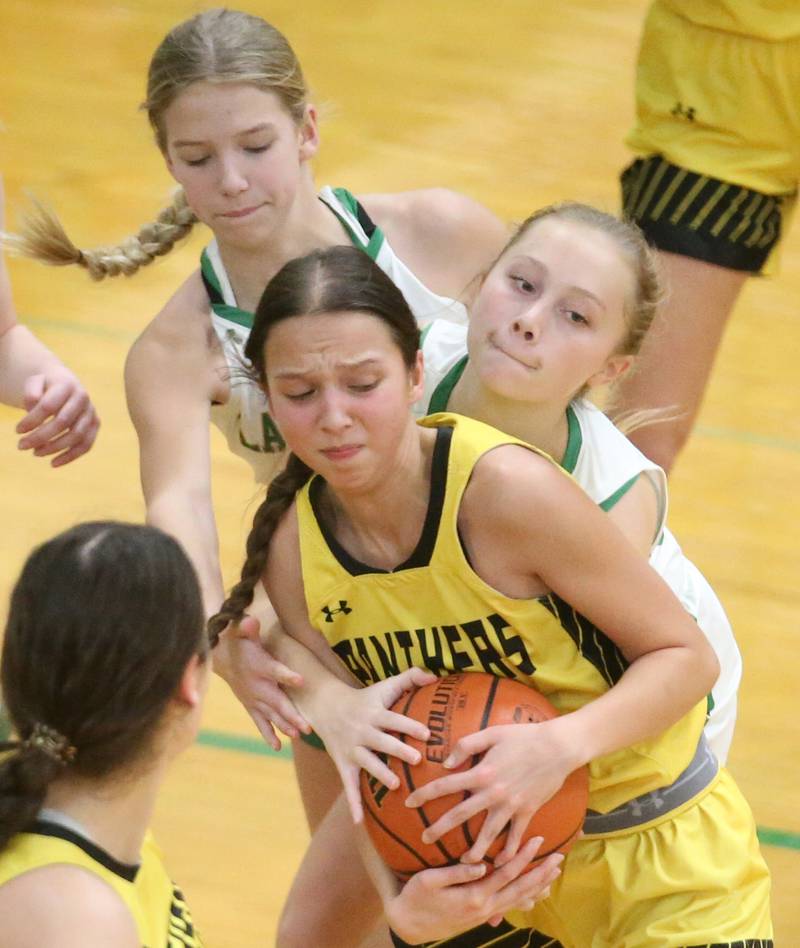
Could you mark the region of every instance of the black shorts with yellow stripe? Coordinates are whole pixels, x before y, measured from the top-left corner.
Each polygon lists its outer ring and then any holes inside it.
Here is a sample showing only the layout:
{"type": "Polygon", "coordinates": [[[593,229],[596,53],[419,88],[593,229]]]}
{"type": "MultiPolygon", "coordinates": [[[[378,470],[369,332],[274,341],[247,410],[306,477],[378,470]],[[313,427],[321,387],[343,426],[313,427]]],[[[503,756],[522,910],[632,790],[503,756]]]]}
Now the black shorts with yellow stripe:
{"type": "MultiPolygon", "coordinates": [[[[490,948],[550,948],[563,948],[560,942],[555,939],[529,928],[516,928],[506,921],[502,921],[499,926],[483,925],[451,938],[427,943],[415,948],[490,948]]],[[[401,939],[395,933],[391,932],[392,941],[395,948],[412,948],[409,944],[401,939]]]]}
{"type": "Polygon", "coordinates": [[[650,242],[660,250],[697,259],[730,269],[754,273],[760,272],[770,252],[780,238],[783,198],[779,195],[769,195],[691,171],[671,163],[658,154],[633,160],[621,175],[624,216],[637,224],[650,242]]]}
{"type": "MultiPolygon", "coordinates": [[[[559,941],[532,929],[521,929],[511,926],[506,920],[498,926],[484,925],[452,938],[426,943],[415,948],[566,948],[559,941]]],[[[686,948],[774,948],[773,939],[747,939],[733,942],[708,943],[701,945],[691,945],[686,948]]],[[[391,935],[394,948],[413,948],[410,944],[405,942],[392,931],[391,935]]]]}

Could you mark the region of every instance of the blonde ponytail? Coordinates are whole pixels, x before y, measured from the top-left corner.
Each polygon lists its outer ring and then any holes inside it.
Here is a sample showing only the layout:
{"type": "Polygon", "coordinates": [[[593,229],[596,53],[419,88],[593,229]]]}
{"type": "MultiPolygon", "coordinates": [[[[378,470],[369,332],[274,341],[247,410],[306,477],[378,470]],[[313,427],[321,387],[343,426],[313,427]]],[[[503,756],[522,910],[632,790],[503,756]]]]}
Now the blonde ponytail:
{"type": "Polygon", "coordinates": [[[177,189],[174,195],[172,203],[161,211],[155,222],[144,225],[137,234],[126,239],[117,246],[107,246],[89,250],[81,250],[72,242],[55,213],[37,201],[23,221],[19,235],[5,235],[4,241],[12,252],[55,266],[77,265],[86,269],[93,280],[99,281],[108,276],[131,276],[156,258],[169,252],[179,240],[188,235],[197,219],[187,202],[183,189],[177,189]]]}

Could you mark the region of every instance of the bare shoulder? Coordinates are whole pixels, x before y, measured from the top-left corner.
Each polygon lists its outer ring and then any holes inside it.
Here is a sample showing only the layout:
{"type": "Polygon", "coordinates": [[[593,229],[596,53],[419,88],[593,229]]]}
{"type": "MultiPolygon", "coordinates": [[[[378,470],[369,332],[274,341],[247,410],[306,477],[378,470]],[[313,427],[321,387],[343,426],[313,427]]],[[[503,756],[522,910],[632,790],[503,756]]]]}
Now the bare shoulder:
{"type": "Polygon", "coordinates": [[[189,276],[146,327],[135,342],[131,351],[146,347],[155,348],[185,341],[191,345],[207,338],[211,325],[208,297],[198,270],[189,276]]]}
{"type": "Polygon", "coordinates": [[[507,444],[486,453],[477,462],[463,499],[460,515],[479,525],[480,534],[495,534],[514,539],[520,549],[547,540],[548,544],[558,536],[564,536],[582,526],[608,520],[606,516],[575,481],[550,457],[524,446],[507,444]]]}
{"type": "Polygon", "coordinates": [[[120,948],[136,948],[139,944],[135,923],[128,909],[118,894],[98,876],[79,867],[55,864],[32,870],[0,886],[0,915],[4,920],[0,933],[0,948],[38,948],[42,945],[51,945],[60,948],[99,948],[110,945],[120,948]]]}
{"type": "Polygon", "coordinates": [[[644,556],[648,556],[657,537],[659,522],[659,499],[652,481],[643,474],[639,474],[636,482],[608,512],[610,518],[644,556]]]}
{"type": "Polygon", "coordinates": [[[532,511],[550,505],[554,499],[580,491],[567,475],[550,457],[522,445],[503,444],[485,453],[476,463],[462,502],[462,507],[468,515],[473,511],[480,518],[501,526],[504,532],[511,528],[518,530],[529,528],[528,518],[519,516],[520,509],[532,511]]]}
{"type": "Polygon", "coordinates": [[[138,388],[154,385],[161,390],[173,380],[179,388],[186,382],[193,388],[202,390],[208,400],[221,400],[220,393],[224,386],[221,370],[224,358],[211,322],[208,299],[198,270],[188,278],[147,326],[131,347],[126,361],[125,374],[129,395],[138,388]]]}
{"type": "Polygon", "coordinates": [[[302,573],[299,526],[296,499],[282,515],[274,531],[262,580],[265,589],[285,632],[308,645],[319,636],[309,624],[302,573]]]}
{"type": "Polygon", "coordinates": [[[18,323],[12,295],[10,281],[6,267],[2,250],[2,245],[0,245],[0,335],[2,335],[18,323]]]}
{"type": "Polygon", "coordinates": [[[433,188],[386,194],[363,195],[360,199],[370,215],[385,233],[394,250],[431,288],[457,296],[469,282],[486,270],[501,252],[509,237],[509,229],[491,210],[469,196],[446,188],[433,188]],[[441,281],[449,281],[449,287],[435,286],[437,272],[441,281]],[[436,271],[432,276],[425,271],[429,268],[436,271]]]}

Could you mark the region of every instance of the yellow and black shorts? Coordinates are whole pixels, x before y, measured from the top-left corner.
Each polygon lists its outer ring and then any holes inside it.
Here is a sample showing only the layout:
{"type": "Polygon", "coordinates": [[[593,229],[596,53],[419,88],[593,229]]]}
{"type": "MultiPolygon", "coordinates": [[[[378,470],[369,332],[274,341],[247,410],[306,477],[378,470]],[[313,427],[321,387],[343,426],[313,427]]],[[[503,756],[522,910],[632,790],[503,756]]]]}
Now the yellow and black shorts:
{"type": "Polygon", "coordinates": [[[770,876],[758,846],[754,819],[729,772],[722,768],[709,786],[687,804],[641,827],[585,837],[577,842],[562,866],[562,875],[553,883],[551,896],[528,913],[509,916],[509,921],[520,926],[532,926],[556,939],[566,948],[667,948],[771,948],[773,935],[770,912],[770,876]]]}
{"type": "MultiPolygon", "coordinates": [[[[759,850],[753,815],[728,772],[721,769],[702,738],[693,759],[673,784],[637,798],[607,813],[589,811],[584,828],[585,834],[568,854],[550,897],[526,913],[513,913],[497,928],[485,925],[425,948],[616,948],[772,948],[769,872],[759,850]]],[[[395,947],[406,948],[405,943],[393,935],[395,947]]]]}
{"type": "Polygon", "coordinates": [[[658,248],[746,272],[760,272],[787,223],[800,179],[800,38],[772,42],[702,26],[686,19],[656,0],[646,18],[637,68],[635,124],[625,141],[638,156],[621,175],[624,211],[658,248]]]}

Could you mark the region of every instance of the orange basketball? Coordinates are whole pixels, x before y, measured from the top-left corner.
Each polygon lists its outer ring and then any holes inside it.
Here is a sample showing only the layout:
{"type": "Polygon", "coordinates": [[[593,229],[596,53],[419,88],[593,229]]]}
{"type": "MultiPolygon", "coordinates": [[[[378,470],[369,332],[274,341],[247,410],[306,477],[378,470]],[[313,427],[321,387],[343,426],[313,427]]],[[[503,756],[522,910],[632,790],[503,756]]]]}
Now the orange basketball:
{"type": "MultiPolygon", "coordinates": [[[[483,673],[452,674],[402,697],[391,709],[426,723],[431,735],[426,743],[401,735],[401,739],[420,750],[423,760],[412,766],[391,756],[386,762],[401,781],[398,790],[390,790],[362,770],[361,785],[366,827],[378,852],[393,871],[404,879],[422,869],[453,864],[473,845],[485,817],[484,810],[431,844],[422,843],[422,831],[463,798],[463,794],[452,794],[433,800],[418,808],[405,807],[404,800],[415,789],[440,776],[471,768],[478,760],[477,755],[452,771],[441,766],[458,739],[490,726],[544,721],[556,717],[558,712],[543,695],[525,684],[483,673]]],[[[544,839],[533,865],[554,851],[566,852],[578,836],[586,814],[588,795],[588,768],[583,767],[570,774],[561,789],[534,814],[523,836],[523,841],[540,835],[544,839]]],[[[491,871],[493,859],[504,847],[507,829],[490,846],[484,861],[491,871]]]]}

